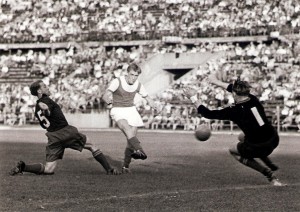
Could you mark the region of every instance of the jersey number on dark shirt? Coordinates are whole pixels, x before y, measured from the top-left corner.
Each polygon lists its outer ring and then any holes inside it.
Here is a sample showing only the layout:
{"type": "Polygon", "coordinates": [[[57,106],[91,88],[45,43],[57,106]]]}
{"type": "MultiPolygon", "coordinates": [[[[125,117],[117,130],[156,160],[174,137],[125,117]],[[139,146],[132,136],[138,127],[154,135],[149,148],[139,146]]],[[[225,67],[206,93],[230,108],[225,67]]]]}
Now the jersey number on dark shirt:
{"type": "Polygon", "coordinates": [[[50,126],[50,122],[49,121],[43,114],[41,110],[40,109],[37,113],[38,117],[39,120],[41,125],[42,125],[42,127],[46,129],[47,128],[50,126]]]}

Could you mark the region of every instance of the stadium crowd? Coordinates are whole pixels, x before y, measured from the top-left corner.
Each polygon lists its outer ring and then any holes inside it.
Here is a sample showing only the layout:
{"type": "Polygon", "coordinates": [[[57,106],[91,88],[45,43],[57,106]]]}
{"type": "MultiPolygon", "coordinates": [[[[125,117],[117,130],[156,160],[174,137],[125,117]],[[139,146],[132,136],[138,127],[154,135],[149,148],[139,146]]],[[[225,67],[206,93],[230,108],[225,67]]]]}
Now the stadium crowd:
{"type": "Polygon", "coordinates": [[[4,43],[81,41],[89,41],[138,40],[143,39],[148,40],[159,39],[165,36],[173,35],[192,38],[203,37],[213,37],[265,35],[275,32],[283,34],[299,33],[300,25],[300,2],[296,0],[285,1],[275,0],[249,0],[245,1],[221,0],[170,0],[166,1],[158,0],[125,0],[121,1],[113,0],[97,1],[93,0],[77,1],[79,0],[67,1],[63,0],[25,1],[14,0],[10,1],[5,0],[0,2],[0,33],[4,36],[0,37],[0,42],[4,43]]]}
{"type": "MultiPolygon", "coordinates": [[[[206,103],[216,107],[233,102],[231,96],[222,91],[206,85],[205,76],[214,71],[222,70],[225,79],[229,80],[238,75],[252,83],[253,91],[259,96],[261,101],[276,100],[282,101],[281,115],[284,119],[281,124],[285,129],[296,124],[300,131],[300,88],[299,84],[300,46],[299,39],[292,40],[281,35],[299,33],[300,23],[300,4],[297,0],[285,1],[255,0],[244,1],[214,0],[203,1],[197,0],[173,0],[163,1],[157,0],[139,1],[135,0],[119,1],[51,1],[0,1],[0,31],[3,35],[0,39],[0,43],[33,42],[52,42],[71,41],[68,49],[48,50],[20,49],[15,52],[1,51],[0,64],[1,78],[9,78],[11,71],[17,67],[26,68],[28,77],[38,76],[48,83],[53,82],[50,88],[55,100],[60,103],[64,112],[81,113],[99,112],[106,109],[101,97],[111,78],[120,76],[126,69],[128,63],[144,61],[149,55],[179,52],[211,52],[226,51],[226,57],[216,61],[211,61],[193,70],[187,79],[180,79],[156,97],[163,107],[163,113],[158,115],[149,110],[148,106],[139,102],[138,106],[148,128],[175,128],[180,127],[186,130],[195,128],[201,121],[208,122],[197,117],[192,107],[182,94],[181,87],[186,86],[200,86],[199,95],[206,103]],[[102,46],[91,48],[75,41],[105,41],[145,39],[151,40],[173,35],[190,38],[200,37],[268,35],[273,32],[279,38],[264,42],[234,43],[217,43],[209,42],[192,45],[168,45],[164,43],[145,46],[118,47],[106,48],[102,46]]],[[[1,85],[0,103],[1,107],[0,121],[10,125],[23,124],[34,119],[33,112],[34,98],[30,95],[28,86],[5,83],[1,85]]],[[[225,124],[213,122],[211,125],[217,129],[225,124]]]]}
{"type": "MultiPolygon", "coordinates": [[[[261,101],[274,100],[282,100],[283,106],[281,113],[282,117],[294,116],[291,125],[295,124],[297,116],[300,110],[299,62],[298,45],[290,50],[290,45],[275,40],[269,44],[263,43],[250,43],[244,46],[228,43],[219,44],[215,43],[208,43],[190,47],[183,45],[169,45],[153,46],[150,50],[144,51],[142,47],[126,49],[120,47],[107,50],[102,47],[92,49],[82,46],[77,51],[72,44],[68,50],[58,50],[54,55],[47,52],[29,50],[26,54],[20,50],[14,54],[1,56],[1,64],[7,64],[4,73],[2,68],[3,77],[9,77],[10,68],[24,64],[30,64],[28,76],[41,75],[46,83],[55,82],[50,88],[56,100],[60,103],[64,111],[73,113],[77,112],[88,113],[104,110],[105,106],[101,99],[103,92],[112,78],[120,76],[126,70],[128,62],[138,62],[147,58],[147,54],[160,54],[176,52],[180,46],[180,52],[214,52],[223,51],[227,52],[226,56],[219,60],[210,61],[192,71],[188,78],[180,79],[163,92],[157,95],[157,101],[161,102],[165,112],[153,120],[154,114],[149,112],[146,105],[140,104],[138,106],[148,126],[154,128],[158,126],[175,129],[180,126],[186,129],[195,127],[199,121],[192,107],[182,94],[182,86],[200,86],[199,97],[212,106],[219,107],[224,103],[229,104],[233,102],[232,97],[221,90],[213,88],[206,83],[205,76],[212,72],[222,70],[225,80],[229,81],[238,75],[252,84],[252,91],[259,96],[261,101]],[[178,118],[176,111],[188,111],[185,116],[178,118]]],[[[19,111],[26,111],[27,117],[33,118],[32,113],[34,100],[30,95],[28,86],[2,84],[0,89],[4,91],[1,95],[2,114],[15,114],[5,119],[16,119],[16,115],[25,115],[19,111]]],[[[20,124],[24,123],[23,119],[20,124]]]]}

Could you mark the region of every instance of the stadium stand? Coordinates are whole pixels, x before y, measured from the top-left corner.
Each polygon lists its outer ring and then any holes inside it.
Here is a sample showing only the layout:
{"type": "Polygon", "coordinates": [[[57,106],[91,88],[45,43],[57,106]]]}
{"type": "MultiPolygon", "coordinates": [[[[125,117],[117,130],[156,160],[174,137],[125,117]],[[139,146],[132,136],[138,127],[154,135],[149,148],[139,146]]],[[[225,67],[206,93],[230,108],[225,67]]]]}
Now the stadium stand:
{"type": "MultiPolygon", "coordinates": [[[[0,14],[0,47],[1,119],[4,124],[35,122],[32,114],[33,98],[29,95],[28,84],[35,79],[41,79],[56,84],[51,89],[61,104],[65,112],[78,113],[96,112],[105,109],[101,96],[108,83],[112,78],[120,75],[126,68],[129,61],[141,62],[155,54],[186,52],[213,52],[226,51],[226,56],[220,60],[212,61],[193,70],[191,77],[187,80],[180,79],[155,98],[166,106],[171,103],[171,109],[163,115],[158,127],[174,129],[192,129],[199,120],[194,120],[195,114],[189,108],[185,118],[180,120],[176,111],[182,105],[192,108],[188,101],[181,94],[181,86],[186,85],[195,85],[205,82],[204,76],[210,72],[222,69],[226,74],[227,81],[238,75],[252,83],[254,92],[260,96],[260,100],[265,103],[269,118],[275,126],[277,119],[276,105],[280,108],[280,125],[286,116],[293,115],[292,123],[288,128],[299,129],[299,119],[295,119],[300,112],[299,68],[300,64],[300,44],[299,40],[300,24],[300,4],[297,0],[287,1],[254,0],[244,1],[215,0],[205,1],[191,0],[187,1],[177,0],[161,1],[157,0],[139,1],[128,0],[124,1],[55,1],[49,0],[40,2],[22,1],[1,1],[0,14]],[[179,45],[164,42],[164,38],[174,36],[181,38],[179,45]]],[[[199,92],[199,97],[216,108],[232,102],[231,96],[208,86],[199,92]]],[[[140,110],[144,115],[149,129],[152,125],[153,114],[144,114],[143,110],[147,105],[139,104],[140,110]]],[[[233,127],[229,123],[211,123],[216,129],[233,127]]]]}

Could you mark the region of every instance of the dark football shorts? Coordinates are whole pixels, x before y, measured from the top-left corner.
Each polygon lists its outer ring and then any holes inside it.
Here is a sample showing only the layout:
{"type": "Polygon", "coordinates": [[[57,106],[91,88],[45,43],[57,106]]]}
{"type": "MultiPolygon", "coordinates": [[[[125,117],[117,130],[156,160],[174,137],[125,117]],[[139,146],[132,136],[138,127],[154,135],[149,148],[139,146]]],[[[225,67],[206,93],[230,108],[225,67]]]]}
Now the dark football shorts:
{"type": "Polygon", "coordinates": [[[46,148],[46,161],[48,162],[52,162],[58,159],[62,159],[63,157],[65,148],[70,148],[81,152],[87,140],[86,135],[80,133],[76,127],[69,125],[59,130],[52,132],[47,132],[46,135],[48,138],[48,142],[46,148]]]}
{"type": "Polygon", "coordinates": [[[278,132],[274,132],[273,136],[268,140],[265,142],[257,144],[253,144],[249,142],[248,143],[246,138],[245,137],[245,141],[242,141],[237,144],[237,148],[241,156],[245,158],[257,158],[266,157],[272,153],[274,149],[278,146],[279,142],[279,137],[277,133],[278,132]]]}

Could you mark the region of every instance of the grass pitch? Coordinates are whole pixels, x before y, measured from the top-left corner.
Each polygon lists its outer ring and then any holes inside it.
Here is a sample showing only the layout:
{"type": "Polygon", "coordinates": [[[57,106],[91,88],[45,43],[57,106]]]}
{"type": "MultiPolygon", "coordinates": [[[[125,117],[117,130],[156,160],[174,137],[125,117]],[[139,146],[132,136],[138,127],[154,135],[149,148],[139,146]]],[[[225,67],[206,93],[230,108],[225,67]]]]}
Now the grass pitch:
{"type": "MultiPolygon", "coordinates": [[[[8,175],[9,170],[21,159],[28,163],[45,162],[45,145],[47,141],[43,130],[33,130],[13,129],[13,130],[0,130],[0,174],[1,180],[0,189],[0,211],[300,211],[300,156],[299,152],[300,146],[299,136],[281,136],[281,142],[270,158],[281,168],[276,175],[284,182],[288,183],[288,187],[274,187],[268,184],[267,180],[260,174],[236,162],[228,153],[228,148],[237,143],[237,135],[220,134],[213,133],[212,137],[206,142],[200,142],[195,139],[192,133],[178,132],[160,133],[156,131],[140,131],[138,135],[144,148],[148,155],[148,159],[144,161],[136,160],[132,162],[131,167],[132,173],[118,176],[107,176],[103,169],[92,157],[90,153],[85,150],[81,153],[71,150],[66,150],[64,159],[60,161],[54,175],[50,176],[37,175],[26,173],[22,175],[12,176],[8,175]]],[[[82,131],[106,154],[121,162],[126,144],[125,138],[120,131],[82,131]]]]}

